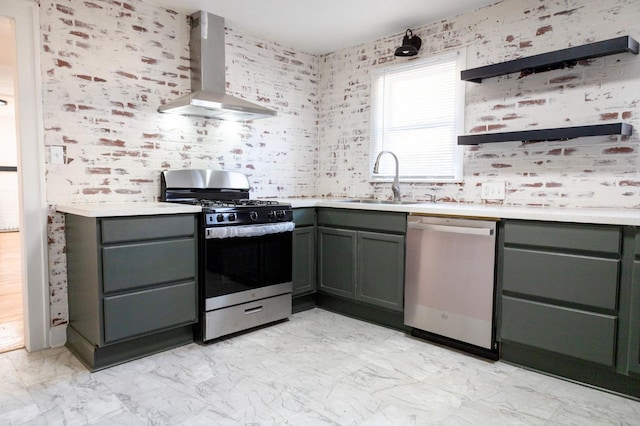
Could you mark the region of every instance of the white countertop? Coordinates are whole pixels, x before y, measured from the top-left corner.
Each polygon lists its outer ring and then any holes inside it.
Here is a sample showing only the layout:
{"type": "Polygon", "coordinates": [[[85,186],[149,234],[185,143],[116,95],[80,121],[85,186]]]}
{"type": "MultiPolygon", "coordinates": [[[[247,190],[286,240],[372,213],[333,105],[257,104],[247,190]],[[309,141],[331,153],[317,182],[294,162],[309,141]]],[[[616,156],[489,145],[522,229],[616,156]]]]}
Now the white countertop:
{"type": "MultiPolygon", "coordinates": [[[[390,211],[423,214],[508,219],[517,219],[585,223],[640,226],[640,209],[549,208],[545,207],[514,207],[494,205],[465,204],[449,203],[424,203],[399,205],[395,204],[374,204],[347,202],[347,200],[315,198],[292,198],[276,200],[291,204],[293,208],[316,207],[323,207],[381,211],[390,211]]],[[[176,203],[154,202],[131,202],[129,203],[92,203],[59,205],[55,208],[60,212],[89,217],[106,217],[190,213],[197,213],[201,211],[201,207],[176,203]]]]}
{"type": "Polygon", "coordinates": [[[391,211],[424,214],[455,216],[465,216],[506,219],[517,219],[584,223],[640,226],[640,209],[553,208],[545,207],[515,207],[491,205],[445,203],[427,203],[396,205],[392,204],[379,204],[353,203],[343,200],[311,198],[305,199],[292,198],[277,200],[289,203],[295,208],[312,207],[325,207],[385,211],[391,211]]]}
{"type": "Polygon", "coordinates": [[[88,217],[104,217],[127,216],[154,215],[167,214],[193,213],[197,213],[201,211],[201,206],[196,206],[183,204],[162,202],[131,202],[127,203],[90,203],[76,204],[56,205],[57,212],[68,213],[88,217]]]}

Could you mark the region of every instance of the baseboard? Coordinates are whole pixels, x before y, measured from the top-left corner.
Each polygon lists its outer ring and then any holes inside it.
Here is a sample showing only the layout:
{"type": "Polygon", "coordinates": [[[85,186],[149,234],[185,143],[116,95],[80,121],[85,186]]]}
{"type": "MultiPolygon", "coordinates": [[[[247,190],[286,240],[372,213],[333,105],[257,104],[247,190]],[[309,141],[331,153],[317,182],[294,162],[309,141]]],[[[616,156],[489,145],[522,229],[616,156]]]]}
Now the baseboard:
{"type": "Polygon", "coordinates": [[[323,309],[384,326],[409,333],[411,332],[411,327],[404,325],[404,319],[403,312],[399,311],[395,311],[334,296],[319,292],[316,296],[316,305],[323,309]]]}
{"type": "Polygon", "coordinates": [[[544,373],[626,396],[636,399],[640,399],[640,378],[636,375],[625,375],[617,373],[614,368],[600,365],[555,353],[510,342],[502,341],[501,346],[501,359],[506,362],[544,373]]]}
{"type": "Polygon", "coordinates": [[[62,325],[54,326],[49,329],[49,337],[50,347],[53,348],[61,347],[65,345],[67,340],[67,323],[62,325]]]}

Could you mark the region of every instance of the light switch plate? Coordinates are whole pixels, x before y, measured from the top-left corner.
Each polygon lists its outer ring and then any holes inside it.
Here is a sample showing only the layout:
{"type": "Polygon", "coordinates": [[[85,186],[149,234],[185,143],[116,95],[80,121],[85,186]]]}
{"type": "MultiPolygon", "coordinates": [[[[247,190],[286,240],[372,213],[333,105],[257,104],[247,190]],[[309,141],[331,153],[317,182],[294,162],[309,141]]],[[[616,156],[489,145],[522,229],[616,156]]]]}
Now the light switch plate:
{"type": "Polygon", "coordinates": [[[482,183],[482,187],[481,198],[489,200],[505,200],[505,182],[486,182],[482,183]]]}
{"type": "Polygon", "coordinates": [[[62,146],[51,146],[49,147],[50,151],[50,160],[51,164],[56,165],[61,165],[65,163],[64,154],[64,147],[62,146]]]}

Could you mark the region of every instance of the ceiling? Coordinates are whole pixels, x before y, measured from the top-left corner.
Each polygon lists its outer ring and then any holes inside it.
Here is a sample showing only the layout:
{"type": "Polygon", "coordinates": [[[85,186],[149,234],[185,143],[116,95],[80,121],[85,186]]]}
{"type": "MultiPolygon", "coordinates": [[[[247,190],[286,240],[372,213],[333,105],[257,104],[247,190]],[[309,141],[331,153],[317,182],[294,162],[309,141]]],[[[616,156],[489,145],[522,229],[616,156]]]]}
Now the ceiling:
{"type": "Polygon", "coordinates": [[[267,0],[145,0],[143,1],[186,14],[202,9],[225,18],[225,26],[276,42],[282,46],[313,54],[324,54],[374,40],[443,19],[480,8],[497,2],[499,0],[267,0]]]}

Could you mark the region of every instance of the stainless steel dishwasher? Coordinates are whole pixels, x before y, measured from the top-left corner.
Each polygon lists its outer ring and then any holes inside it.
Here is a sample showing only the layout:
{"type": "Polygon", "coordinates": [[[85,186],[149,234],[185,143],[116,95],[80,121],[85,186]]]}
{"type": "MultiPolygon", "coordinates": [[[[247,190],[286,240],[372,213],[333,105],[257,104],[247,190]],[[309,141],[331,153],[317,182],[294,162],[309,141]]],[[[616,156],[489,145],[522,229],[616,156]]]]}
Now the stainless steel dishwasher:
{"type": "Polygon", "coordinates": [[[404,323],[413,328],[413,335],[493,359],[498,359],[499,355],[495,332],[495,311],[494,307],[495,285],[496,221],[455,218],[409,215],[407,227],[406,251],[405,306],[404,323]]]}

